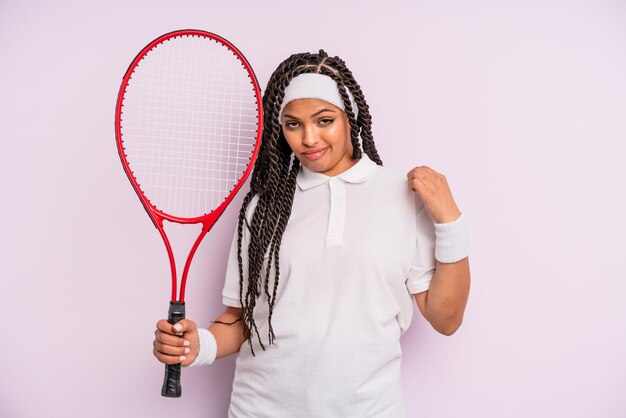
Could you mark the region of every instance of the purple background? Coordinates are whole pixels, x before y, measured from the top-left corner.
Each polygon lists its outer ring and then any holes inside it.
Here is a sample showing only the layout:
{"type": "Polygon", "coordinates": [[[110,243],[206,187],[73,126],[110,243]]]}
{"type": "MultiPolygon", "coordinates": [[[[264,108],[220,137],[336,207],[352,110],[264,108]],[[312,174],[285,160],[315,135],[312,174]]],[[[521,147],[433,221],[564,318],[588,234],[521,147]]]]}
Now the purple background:
{"type": "MultiPolygon", "coordinates": [[[[416,310],[412,328],[402,337],[404,393],[410,417],[624,417],[626,376],[624,323],[626,319],[624,258],[626,153],[626,5],[619,1],[422,1],[386,3],[369,1],[266,2],[80,1],[48,2],[4,0],[0,3],[0,170],[3,225],[0,242],[0,309],[5,322],[1,344],[0,417],[224,417],[228,406],[235,356],[223,359],[206,368],[184,370],[182,399],[164,399],[160,395],[164,367],[151,355],[154,323],[166,316],[169,292],[168,264],[164,247],[123,172],[115,147],[114,106],[121,78],[134,55],[153,38],[175,29],[196,28],[215,32],[235,43],[251,62],[263,88],[276,65],[292,53],[322,49],[345,60],[365,92],[373,117],[375,138],[384,163],[406,170],[425,164],[446,176],[458,206],[470,218],[472,286],[463,326],[452,336],[437,334],[416,310]]],[[[226,257],[241,199],[241,193],[199,248],[188,284],[188,317],[205,326],[222,312],[221,294],[226,257]]],[[[176,238],[190,246],[195,230],[176,231],[176,238]]]]}

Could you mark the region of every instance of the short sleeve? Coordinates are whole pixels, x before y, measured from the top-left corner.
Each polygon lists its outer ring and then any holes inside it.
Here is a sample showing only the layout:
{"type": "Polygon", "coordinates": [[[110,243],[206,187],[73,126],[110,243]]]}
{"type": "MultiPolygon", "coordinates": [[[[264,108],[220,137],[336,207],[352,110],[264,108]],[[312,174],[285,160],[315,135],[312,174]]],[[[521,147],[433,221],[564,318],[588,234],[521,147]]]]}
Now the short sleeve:
{"type": "MultiPolygon", "coordinates": [[[[234,232],[226,267],[225,280],[222,294],[223,304],[227,306],[238,307],[242,307],[240,300],[240,282],[238,258],[237,253],[238,249],[237,244],[238,239],[237,234],[237,226],[234,232]]],[[[242,233],[242,250],[241,254],[242,260],[244,285],[244,289],[248,288],[247,276],[248,270],[247,266],[248,262],[248,246],[250,239],[248,227],[244,223],[242,233]]],[[[246,212],[246,217],[250,224],[259,195],[255,195],[251,201],[246,212]]]]}
{"type": "Polygon", "coordinates": [[[415,193],[416,217],[416,232],[415,253],[409,271],[409,276],[406,282],[407,288],[410,294],[414,294],[426,291],[428,289],[436,268],[435,249],[435,225],[422,200],[415,193]]]}

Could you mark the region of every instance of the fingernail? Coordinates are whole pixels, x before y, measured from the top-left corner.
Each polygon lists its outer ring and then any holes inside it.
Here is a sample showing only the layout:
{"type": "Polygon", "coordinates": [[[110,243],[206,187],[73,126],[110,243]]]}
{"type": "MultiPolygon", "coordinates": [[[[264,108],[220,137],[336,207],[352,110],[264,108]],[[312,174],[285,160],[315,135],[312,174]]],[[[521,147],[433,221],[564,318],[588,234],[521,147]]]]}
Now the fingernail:
{"type": "Polygon", "coordinates": [[[185,346],[189,346],[190,344],[191,343],[187,340],[185,340],[183,344],[185,346]]]}
{"type": "Polygon", "coordinates": [[[177,325],[176,323],[173,327],[175,330],[180,332],[182,329],[182,325],[181,325],[177,323],[177,325]]]}
{"type": "Polygon", "coordinates": [[[185,355],[186,354],[190,353],[190,349],[189,348],[185,348],[184,351],[185,355]]]}
{"type": "Polygon", "coordinates": [[[180,361],[183,362],[186,358],[184,355],[182,356],[180,356],[180,361]]]}

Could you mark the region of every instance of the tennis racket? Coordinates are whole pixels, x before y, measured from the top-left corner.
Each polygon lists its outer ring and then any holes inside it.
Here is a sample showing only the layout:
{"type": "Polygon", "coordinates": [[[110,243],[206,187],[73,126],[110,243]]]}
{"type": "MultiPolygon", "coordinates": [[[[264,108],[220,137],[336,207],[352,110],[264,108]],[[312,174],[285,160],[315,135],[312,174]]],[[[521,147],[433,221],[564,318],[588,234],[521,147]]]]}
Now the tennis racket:
{"type": "MultiPolygon", "coordinates": [[[[173,324],[185,318],[185,288],[190,265],[198,246],[242,186],[251,171],[259,149],[263,123],[262,97],[256,77],[248,61],[234,45],[216,34],[198,30],[181,30],[165,34],[152,41],[135,57],[125,74],[118,94],[115,118],[116,142],[123,167],[142,204],[163,239],[170,262],[172,286],[168,322],[173,324]],[[184,265],[178,295],[177,272],[173,252],[164,228],[164,220],[184,224],[202,224],[201,232],[193,244],[184,265]]],[[[167,397],[180,397],[182,393],[180,381],[181,363],[166,366],[161,395],[167,397]]]]}

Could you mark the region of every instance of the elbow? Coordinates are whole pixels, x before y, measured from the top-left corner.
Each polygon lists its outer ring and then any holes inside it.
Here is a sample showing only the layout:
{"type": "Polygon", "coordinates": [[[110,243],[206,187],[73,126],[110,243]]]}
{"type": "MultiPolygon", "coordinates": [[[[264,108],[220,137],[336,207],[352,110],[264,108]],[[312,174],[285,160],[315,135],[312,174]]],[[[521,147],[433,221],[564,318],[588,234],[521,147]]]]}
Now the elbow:
{"type": "Polygon", "coordinates": [[[453,335],[460,327],[463,321],[464,311],[464,307],[463,309],[455,307],[452,303],[445,303],[442,305],[427,305],[427,318],[435,330],[441,334],[448,336],[453,335]]]}
{"type": "Polygon", "coordinates": [[[444,322],[435,326],[433,323],[433,328],[442,335],[449,336],[453,335],[460,327],[462,323],[462,318],[458,319],[452,319],[444,322]]]}

